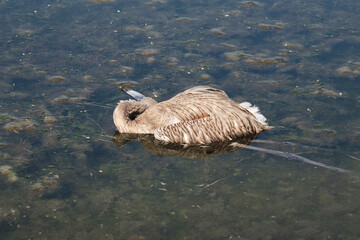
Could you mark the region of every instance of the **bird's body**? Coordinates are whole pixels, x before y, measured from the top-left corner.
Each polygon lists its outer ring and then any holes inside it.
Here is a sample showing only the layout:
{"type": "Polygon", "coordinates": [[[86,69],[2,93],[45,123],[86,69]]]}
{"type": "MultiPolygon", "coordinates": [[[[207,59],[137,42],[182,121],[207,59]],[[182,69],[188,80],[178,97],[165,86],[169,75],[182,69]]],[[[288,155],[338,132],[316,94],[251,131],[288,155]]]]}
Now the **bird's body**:
{"type": "Polygon", "coordinates": [[[238,138],[252,135],[256,135],[265,130],[270,128],[266,123],[266,118],[259,112],[258,108],[253,106],[249,103],[243,103],[239,104],[229,99],[225,92],[215,88],[207,86],[197,86],[178,94],[169,100],[158,103],[154,100],[146,97],[139,101],[132,100],[124,101],[120,101],[113,114],[114,123],[120,133],[154,134],[155,138],[167,142],[186,144],[208,144],[223,141],[230,141],[238,138]]]}

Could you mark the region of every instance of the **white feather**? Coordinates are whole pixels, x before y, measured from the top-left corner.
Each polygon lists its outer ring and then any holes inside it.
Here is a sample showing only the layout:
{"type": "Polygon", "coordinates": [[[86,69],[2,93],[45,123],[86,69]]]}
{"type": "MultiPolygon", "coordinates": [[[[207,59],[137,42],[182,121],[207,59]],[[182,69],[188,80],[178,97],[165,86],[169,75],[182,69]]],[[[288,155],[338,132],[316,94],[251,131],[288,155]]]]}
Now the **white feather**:
{"type": "Polygon", "coordinates": [[[256,118],[256,120],[264,125],[268,125],[266,121],[267,121],[266,117],[263,115],[261,113],[258,107],[248,102],[243,102],[239,104],[239,105],[243,107],[253,114],[256,118]]]}
{"type": "Polygon", "coordinates": [[[125,90],[125,92],[134,98],[138,101],[142,100],[142,99],[146,97],[142,94],[138,92],[131,89],[127,89],[129,90],[125,90]]]}

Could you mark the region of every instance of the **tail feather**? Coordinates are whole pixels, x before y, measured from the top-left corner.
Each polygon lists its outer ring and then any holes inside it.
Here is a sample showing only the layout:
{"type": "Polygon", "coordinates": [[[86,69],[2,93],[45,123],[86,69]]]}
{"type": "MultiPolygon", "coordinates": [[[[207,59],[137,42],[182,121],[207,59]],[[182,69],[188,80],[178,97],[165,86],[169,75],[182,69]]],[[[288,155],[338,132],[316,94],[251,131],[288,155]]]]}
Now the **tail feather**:
{"type": "Polygon", "coordinates": [[[247,102],[243,102],[239,104],[246,109],[254,115],[257,121],[261,123],[266,126],[268,125],[266,121],[267,121],[266,117],[265,116],[261,114],[260,110],[257,106],[250,104],[252,103],[247,102]]]}

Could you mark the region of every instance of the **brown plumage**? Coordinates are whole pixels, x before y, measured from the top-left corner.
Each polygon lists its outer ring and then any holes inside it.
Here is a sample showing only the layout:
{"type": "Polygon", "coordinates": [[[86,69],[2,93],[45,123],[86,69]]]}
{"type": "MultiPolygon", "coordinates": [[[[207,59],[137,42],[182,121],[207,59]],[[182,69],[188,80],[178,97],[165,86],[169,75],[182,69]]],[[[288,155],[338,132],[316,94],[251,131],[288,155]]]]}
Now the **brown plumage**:
{"type": "Polygon", "coordinates": [[[113,119],[119,133],[153,134],[156,139],[167,142],[187,144],[208,144],[223,141],[230,141],[245,136],[256,135],[265,130],[270,128],[266,123],[266,118],[259,111],[257,107],[253,106],[249,103],[243,103],[239,104],[229,99],[225,92],[215,88],[207,86],[197,86],[178,94],[172,98],[166,101],[158,103],[153,99],[146,97],[139,101],[132,100],[124,101],[120,101],[113,113],[113,119]]]}

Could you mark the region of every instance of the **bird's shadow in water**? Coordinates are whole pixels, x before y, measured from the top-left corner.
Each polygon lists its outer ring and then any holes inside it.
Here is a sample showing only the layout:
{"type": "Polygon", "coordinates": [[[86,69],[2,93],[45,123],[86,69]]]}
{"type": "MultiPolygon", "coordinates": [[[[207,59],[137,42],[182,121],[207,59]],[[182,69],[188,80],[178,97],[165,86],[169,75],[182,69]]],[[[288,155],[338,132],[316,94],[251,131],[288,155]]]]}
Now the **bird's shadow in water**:
{"type": "Polygon", "coordinates": [[[283,157],[287,159],[307,163],[316,166],[333,170],[340,172],[349,172],[348,170],[336,167],[326,164],[314,161],[292,153],[274,150],[260,147],[250,146],[250,144],[257,136],[257,134],[239,138],[235,140],[223,142],[219,142],[207,145],[188,145],[172,143],[168,143],[155,139],[153,134],[142,134],[120,133],[117,130],[112,139],[114,144],[120,147],[123,146],[129,142],[137,140],[141,143],[146,150],[152,154],[158,156],[174,156],[188,158],[206,158],[212,156],[225,154],[233,152],[243,148],[256,151],[283,157]]]}
{"type": "Polygon", "coordinates": [[[206,158],[212,156],[224,154],[233,152],[237,150],[245,147],[251,143],[255,139],[257,135],[251,136],[246,137],[232,141],[224,142],[219,142],[207,145],[188,145],[173,143],[166,143],[162,141],[155,139],[153,134],[139,134],[119,133],[118,131],[113,135],[113,140],[114,144],[120,147],[123,146],[129,142],[137,140],[141,143],[146,150],[152,154],[158,156],[175,156],[187,158],[206,158]]]}

